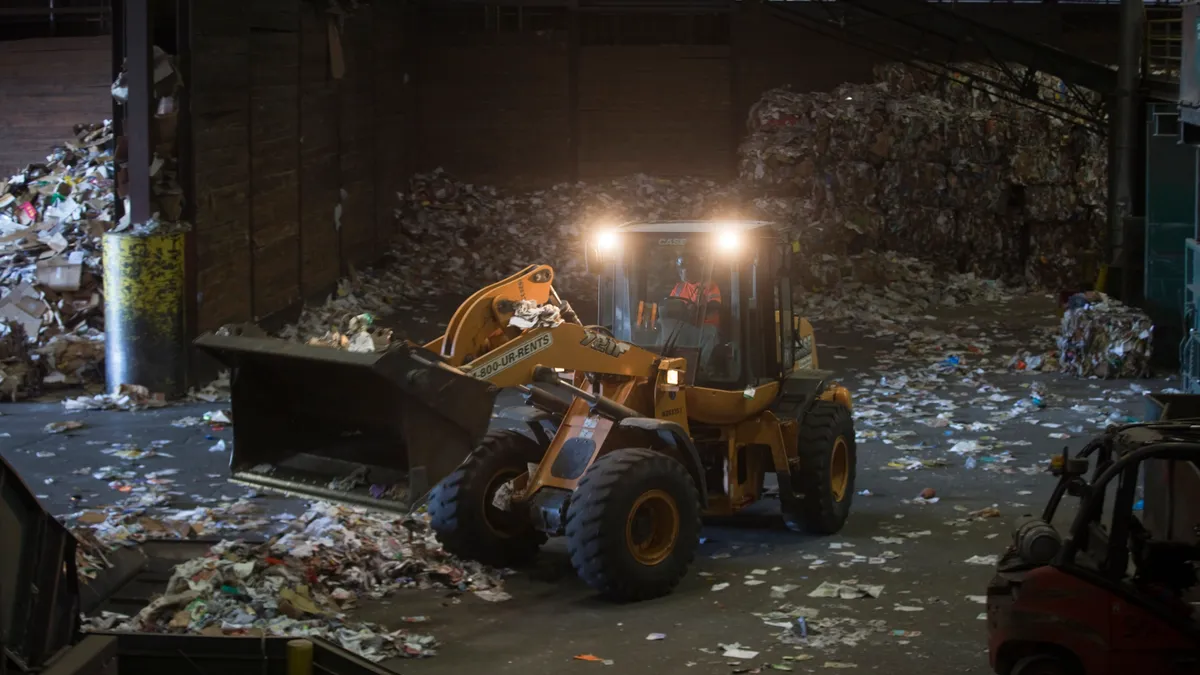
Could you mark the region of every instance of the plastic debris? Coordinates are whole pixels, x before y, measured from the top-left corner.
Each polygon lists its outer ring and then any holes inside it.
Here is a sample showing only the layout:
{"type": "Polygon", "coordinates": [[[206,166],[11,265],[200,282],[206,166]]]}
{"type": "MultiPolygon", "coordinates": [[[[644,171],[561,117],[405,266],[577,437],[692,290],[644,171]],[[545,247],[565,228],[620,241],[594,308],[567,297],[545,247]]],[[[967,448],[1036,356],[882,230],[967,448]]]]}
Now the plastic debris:
{"type": "Polygon", "coordinates": [[[60,434],[69,431],[80,429],[84,427],[84,423],[74,420],[67,420],[49,423],[44,428],[44,432],[52,434],[60,434]]]}
{"type": "Polygon", "coordinates": [[[63,401],[64,408],[68,411],[95,410],[116,410],[133,411],[145,409],[162,407],[168,405],[164,395],[150,392],[148,388],[138,385],[120,385],[115,393],[69,398],[63,401]]]}
{"type": "Polygon", "coordinates": [[[524,330],[540,327],[544,328],[555,327],[563,322],[559,308],[553,305],[539,305],[535,302],[530,300],[520,300],[515,303],[513,314],[509,321],[509,325],[524,330]]]}
{"type": "Polygon", "coordinates": [[[731,644],[723,644],[719,646],[724,650],[722,656],[726,658],[732,658],[742,660],[754,659],[759,655],[759,651],[748,650],[738,643],[731,644]]]}
{"type": "Polygon", "coordinates": [[[808,594],[809,598],[828,598],[855,599],[868,597],[877,598],[882,594],[884,585],[876,585],[859,584],[853,581],[840,583],[822,582],[819,587],[808,594]]]}

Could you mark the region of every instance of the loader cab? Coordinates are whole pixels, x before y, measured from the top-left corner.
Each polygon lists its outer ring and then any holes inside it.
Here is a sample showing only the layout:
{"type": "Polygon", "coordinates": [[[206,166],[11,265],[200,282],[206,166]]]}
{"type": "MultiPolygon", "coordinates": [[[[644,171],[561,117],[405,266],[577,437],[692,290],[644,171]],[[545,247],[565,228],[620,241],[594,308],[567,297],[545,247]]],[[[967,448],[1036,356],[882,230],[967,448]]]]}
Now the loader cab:
{"type": "Polygon", "coordinates": [[[792,316],[785,241],[771,224],[758,221],[695,222],[635,223],[596,232],[588,249],[588,263],[599,279],[598,324],[612,332],[614,337],[666,356],[687,358],[687,384],[731,391],[778,380],[793,369],[800,340],[792,316]]]}

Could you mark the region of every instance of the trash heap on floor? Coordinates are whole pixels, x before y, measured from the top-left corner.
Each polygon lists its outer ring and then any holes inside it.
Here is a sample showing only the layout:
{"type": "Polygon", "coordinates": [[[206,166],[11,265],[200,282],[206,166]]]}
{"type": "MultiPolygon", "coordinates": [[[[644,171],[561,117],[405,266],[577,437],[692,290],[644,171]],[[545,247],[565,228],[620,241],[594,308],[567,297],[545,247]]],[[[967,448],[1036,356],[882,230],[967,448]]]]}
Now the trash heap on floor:
{"type": "MultiPolygon", "coordinates": [[[[436,643],[432,637],[349,619],[345,614],[361,600],[382,598],[398,588],[445,589],[457,594],[471,592],[488,601],[507,600],[498,572],[475,563],[461,561],[444,552],[424,522],[330,504],[317,504],[290,524],[286,532],[261,545],[227,540],[213,547],[208,555],[177,566],[164,594],[132,618],[108,614],[88,620],[88,629],[237,636],[260,635],[325,638],[373,662],[395,657],[433,656],[436,643]]],[[[396,617],[396,623],[422,623],[426,617],[396,617]]]]}
{"type": "MultiPolygon", "coordinates": [[[[750,113],[748,136],[740,147],[740,177],[747,188],[793,200],[794,226],[811,250],[838,255],[866,250],[887,250],[912,255],[960,272],[975,272],[985,278],[1026,277],[1035,284],[1052,288],[1077,288],[1092,281],[1104,215],[1106,156],[1104,140],[1079,126],[1009,102],[956,81],[941,82],[937,77],[903,65],[877,67],[874,84],[843,84],[832,92],[800,93],[784,88],[768,91],[750,113]]],[[[1039,75],[1042,85],[1053,84],[1039,75]]]]}
{"type": "MultiPolygon", "coordinates": [[[[633,220],[663,220],[705,218],[724,213],[737,215],[740,198],[737,187],[700,179],[666,180],[639,174],[598,184],[572,183],[532,192],[510,192],[494,187],[467,184],[441,169],[413,177],[396,210],[400,234],[385,261],[374,269],[355,273],[340,282],[337,290],[323,306],[308,307],[298,322],[281,333],[283,337],[329,345],[355,339],[349,323],[364,312],[384,316],[409,304],[440,295],[474,293],[482,284],[497,281],[533,263],[546,263],[555,267],[555,287],[565,297],[596,292],[585,270],[583,248],[587,235],[601,228],[633,220]]],[[[777,208],[775,201],[767,199],[761,208],[777,208]]]]}
{"type": "MultiPolygon", "coordinates": [[[[19,323],[32,347],[29,354],[40,385],[75,385],[102,381],[104,326],[101,247],[103,234],[114,231],[143,234],[188,226],[178,222],[182,209],[182,191],[175,178],[177,122],[175,103],[181,84],[170,55],[155,48],[155,92],[158,110],[152,119],[153,160],[151,170],[155,215],[149,222],[136,224],[115,217],[119,178],[123,180],[127,155],[125,139],[115,139],[111,122],[75,125],[75,137],[52,150],[45,160],[30,164],[11,177],[0,178],[0,321],[19,323]]],[[[113,96],[122,103],[129,94],[121,76],[112,86],[113,96]]],[[[27,398],[39,389],[27,384],[4,398],[27,398]]]]}
{"type": "MultiPolygon", "coordinates": [[[[152,540],[184,539],[235,535],[242,532],[263,533],[294,520],[294,516],[265,514],[252,500],[239,499],[210,506],[184,510],[176,509],[153,509],[143,506],[133,506],[129,502],[88,509],[61,517],[78,540],[77,563],[81,583],[86,583],[111,566],[112,553],[121,548],[133,548],[152,540]]],[[[167,477],[179,474],[175,468],[147,473],[144,480],[160,493],[174,488],[174,480],[167,477]]],[[[122,485],[134,485],[126,472],[114,467],[100,467],[94,474],[102,480],[112,478],[122,485]]]]}
{"type": "Polygon", "coordinates": [[[414,177],[397,210],[402,236],[394,255],[406,274],[406,285],[416,294],[475,291],[480,279],[500,279],[536,261],[554,265],[557,285],[570,290],[584,278],[583,246],[587,235],[603,227],[635,220],[679,220],[737,213],[739,198],[736,188],[701,179],[664,180],[640,174],[597,184],[561,184],[542,191],[510,194],[497,188],[460,183],[443,170],[414,177]]]}
{"type": "Polygon", "coordinates": [[[1147,377],[1150,373],[1150,359],[1152,354],[1153,322],[1143,311],[1127,306],[1101,292],[1086,292],[1072,296],[1062,318],[1060,334],[1057,339],[1061,371],[1080,377],[1097,377],[1102,379],[1147,377]]]}
{"type": "Polygon", "coordinates": [[[822,255],[808,257],[807,264],[797,269],[797,286],[793,296],[807,318],[825,320],[870,329],[882,324],[901,325],[917,321],[934,309],[982,303],[993,304],[1018,296],[1024,288],[1009,288],[996,281],[981,278],[972,273],[945,275],[932,264],[892,252],[872,252],[846,256],[822,255]]]}
{"type": "Polygon", "coordinates": [[[20,397],[36,391],[40,381],[37,364],[32,357],[22,324],[12,321],[0,320],[0,401],[15,401],[20,397]]]}
{"type": "MultiPolygon", "coordinates": [[[[346,316],[340,320],[324,317],[307,326],[303,322],[284,328],[283,336],[289,338],[297,338],[303,335],[311,335],[323,327],[332,326],[318,337],[308,337],[306,344],[361,353],[370,353],[382,351],[392,342],[392,330],[375,327],[375,317],[369,312],[346,316]]],[[[313,321],[314,316],[311,311],[303,318],[313,321]]],[[[337,303],[332,303],[324,308],[328,310],[337,303]]]]}
{"type": "Polygon", "coordinates": [[[103,324],[100,239],[113,220],[114,196],[110,146],[112,131],[110,124],[77,125],[75,138],[52,150],[45,161],[32,164],[9,178],[0,180],[0,321],[20,324],[27,339],[34,344],[28,355],[37,379],[12,391],[5,388],[5,398],[23,398],[37,391],[36,383],[72,384],[94,379],[103,356],[103,324]]]}

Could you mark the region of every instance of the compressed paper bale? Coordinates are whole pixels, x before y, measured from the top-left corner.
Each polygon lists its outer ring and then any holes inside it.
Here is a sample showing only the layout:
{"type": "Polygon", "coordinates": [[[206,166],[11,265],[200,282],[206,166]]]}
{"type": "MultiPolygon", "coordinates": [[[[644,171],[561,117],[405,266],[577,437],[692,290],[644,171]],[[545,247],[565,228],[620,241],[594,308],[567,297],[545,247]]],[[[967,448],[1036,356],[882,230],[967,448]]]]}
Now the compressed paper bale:
{"type": "MultiPolygon", "coordinates": [[[[821,251],[839,255],[878,246],[987,275],[1020,277],[1029,242],[1026,220],[1074,222],[1103,204],[1105,155],[1102,142],[1086,130],[947,78],[929,77],[891,63],[876,70],[878,83],[843,85],[828,93],[801,94],[784,88],[766,92],[748,119],[749,134],[740,147],[740,179],[747,189],[810,200],[812,221],[821,228],[821,251]],[[1019,200],[1019,188],[1029,188],[1019,200]]],[[[1045,89],[1058,81],[1038,74],[1035,80],[1045,89]]],[[[963,75],[986,72],[980,66],[962,65],[963,75]]],[[[1094,237],[1085,237],[1089,251],[1099,246],[1094,237]]]]}
{"type": "Polygon", "coordinates": [[[1149,317],[1142,311],[1125,305],[1098,291],[1072,295],[1068,308],[1064,313],[1058,338],[1060,370],[1080,377],[1121,378],[1149,377],[1152,351],[1153,325],[1149,317]]]}

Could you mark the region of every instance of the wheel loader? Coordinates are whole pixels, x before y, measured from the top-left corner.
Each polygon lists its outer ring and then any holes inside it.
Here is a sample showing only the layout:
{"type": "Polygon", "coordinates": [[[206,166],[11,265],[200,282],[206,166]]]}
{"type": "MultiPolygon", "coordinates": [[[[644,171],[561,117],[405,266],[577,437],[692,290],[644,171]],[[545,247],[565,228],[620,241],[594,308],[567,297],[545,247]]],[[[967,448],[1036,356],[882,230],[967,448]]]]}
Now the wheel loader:
{"type": "Polygon", "coordinates": [[[732,514],[763,499],[767,473],[775,474],[783,517],[789,526],[827,535],[841,530],[851,507],[857,468],[850,393],[819,367],[810,322],[794,314],[789,274],[790,246],[769,223],[744,221],[631,224],[595,232],[587,246],[587,266],[599,279],[597,320],[586,325],[553,288],[553,268],[535,264],[472,295],[456,311],[442,336],[424,346],[403,342],[376,353],[358,353],[269,339],[252,327],[234,327],[198,337],[197,345],[231,367],[235,436],[231,479],[250,486],[405,513],[424,504],[444,548],[462,557],[510,567],[531,559],[548,537],[565,536],[573,565],[587,583],[615,601],[641,600],[667,594],[681,581],[697,549],[702,516],[732,514]],[[525,404],[492,412],[501,389],[522,391],[525,404]],[[506,418],[515,429],[491,429],[494,415],[506,418]]]}

